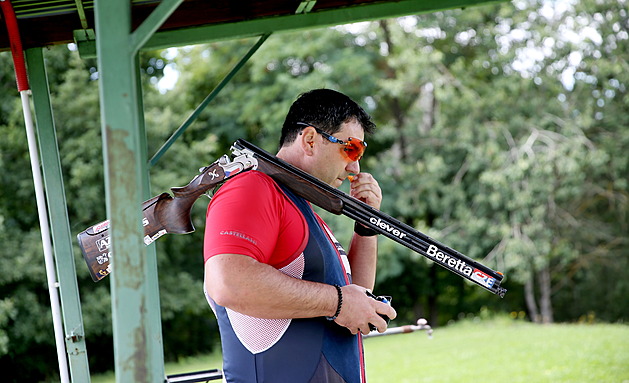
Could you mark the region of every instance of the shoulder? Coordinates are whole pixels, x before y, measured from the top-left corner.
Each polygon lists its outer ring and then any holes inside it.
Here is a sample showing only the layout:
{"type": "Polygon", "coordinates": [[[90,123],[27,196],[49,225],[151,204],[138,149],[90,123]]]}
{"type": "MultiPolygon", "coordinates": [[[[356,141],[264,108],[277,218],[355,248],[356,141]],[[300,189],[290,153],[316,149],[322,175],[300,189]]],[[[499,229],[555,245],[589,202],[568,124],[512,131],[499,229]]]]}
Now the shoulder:
{"type": "Polygon", "coordinates": [[[260,189],[277,190],[279,191],[279,187],[272,178],[265,174],[256,170],[248,170],[248,171],[238,174],[227,181],[224,185],[219,188],[219,192],[225,189],[247,189],[258,192],[260,189]]]}
{"type": "Polygon", "coordinates": [[[277,187],[276,182],[268,175],[260,171],[255,170],[251,170],[239,175],[244,179],[248,180],[250,182],[255,182],[263,184],[270,186],[277,187]]]}
{"type": "Polygon", "coordinates": [[[245,201],[253,203],[277,198],[283,195],[280,188],[271,177],[261,172],[254,170],[250,170],[235,176],[223,184],[214,195],[210,204],[211,205],[216,201],[227,199],[232,200],[245,201]]]}

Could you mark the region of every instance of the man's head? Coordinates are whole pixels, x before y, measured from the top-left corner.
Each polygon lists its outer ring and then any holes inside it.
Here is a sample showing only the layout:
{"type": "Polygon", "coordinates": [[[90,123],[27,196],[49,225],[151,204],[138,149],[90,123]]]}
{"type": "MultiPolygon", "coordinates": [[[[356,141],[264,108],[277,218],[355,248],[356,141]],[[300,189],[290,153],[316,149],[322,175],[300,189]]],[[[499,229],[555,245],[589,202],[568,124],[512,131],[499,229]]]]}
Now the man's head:
{"type": "Polygon", "coordinates": [[[364,133],[371,134],[375,130],[375,126],[370,117],[363,108],[347,96],[339,92],[328,89],[315,89],[300,95],[290,108],[283,125],[280,140],[279,147],[292,143],[304,127],[301,123],[311,124],[329,134],[335,134],[340,130],[342,124],[354,120],[362,126],[364,133]]]}
{"type": "Polygon", "coordinates": [[[332,186],[337,187],[346,179],[349,174],[358,174],[360,170],[359,161],[366,146],[364,134],[373,132],[375,125],[368,114],[350,98],[336,91],[324,89],[317,89],[303,94],[294,102],[288,113],[283,127],[278,157],[298,167],[332,186]]]}

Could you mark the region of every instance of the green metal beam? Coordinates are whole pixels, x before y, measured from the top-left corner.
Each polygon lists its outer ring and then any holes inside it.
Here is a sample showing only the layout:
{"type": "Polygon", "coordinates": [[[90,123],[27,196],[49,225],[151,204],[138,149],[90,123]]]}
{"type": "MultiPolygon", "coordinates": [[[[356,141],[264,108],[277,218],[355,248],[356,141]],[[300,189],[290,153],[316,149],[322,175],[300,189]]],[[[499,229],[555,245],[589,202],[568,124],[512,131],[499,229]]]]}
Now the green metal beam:
{"type": "Polygon", "coordinates": [[[182,2],[184,0],[163,0],[149,16],[131,35],[131,48],[133,52],[137,52],[178,7],[182,2]]]}
{"type": "Polygon", "coordinates": [[[57,141],[50,99],[47,76],[43,57],[42,48],[34,48],[26,51],[26,60],[32,92],[42,170],[50,222],[57,277],[59,288],[64,329],[71,377],[74,382],[90,382],[89,366],[86,349],[81,309],[69,222],[57,141]]]}
{"type": "Polygon", "coordinates": [[[377,20],[465,7],[486,4],[505,2],[506,0],[404,0],[395,2],[378,3],[309,13],[271,17],[234,23],[216,24],[178,30],[158,32],[145,44],[144,49],[156,49],[187,45],[191,45],[216,41],[255,36],[271,33],[286,32],[333,26],[363,21],[377,20]]]}
{"type": "MultiPolygon", "coordinates": [[[[421,14],[459,8],[507,2],[508,0],[403,0],[392,2],[387,2],[306,13],[302,13],[291,15],[277,16],[231,23],[213,24],[168,31],[157,32],[141,47],[145,49],[158,49],[257,36],[272,33],[277,33],[328,27],[358,22],[384,19],[417,14],[421,14]]],[[[78,48],[82,57],[87,58],[91,57],[95,51],[95,41],[77,41],[78,48]]],[[[313,2],[305,2],[305,6],[309,6],[313,2]]]]}
{"type": "Polygon", "coordinates": [[[150,194],[147,160],[147,147],[144,123],[138,60],[138,50],[178,6],[182,0],[167,0],[162,2],[135,32],[131,32],[131,3],[127,0],[101,0],[96,2],[95,15],[97,36],[105,36],[96,42],[99,66],[102,124],[105,160],[107,210],[111,225],[111,240],[113,251],[116,256],[112,261],[113,271],[110,278],[112,289],[112,316],[114,332],[114,347],[116,378],[117,382],[149,382],[162,381],[164,377],[163,350],[156,254],[154,245],[147,249],[142,245],[141,204],[150,194]]]}
{"type": "Polygon", "coordinates": [[[77,11],[81,24],[82,29],[89,29],[85,12],[82,0],[75,0],[75,3],[77,11]]]}
{"type": "Polygon", "coordinates": [[[141,146],[145,139],[142,134],[138,103],[141,93],[138,86],[136,53],[130,43],[131,29],[131,6],[129,0],[96,0],[95,5],[95,17],[100,88],[101,117],[102,123],[107,211],[111,226],[111,243],[114,256],[110,278],[112,299],[112,317],[114,337],[114,357],[117,382],[158,382],[164,380],[163,363],[157,366],[159,358],[150,355],[154,352],[162,352],[161,346],[151,332],[157,319],[151,317],[151,295],[154,290],[149,284],[149,280],[155,280],[148,263],[144,244],[142,240],[143,234],[141,206],[145,192],[146,161],[141,146]]]}
{"type": "Polygon", "coordinates": [[[171,146],[198,117],[201,113],[229,82],[259,48],[266,40],[269,36],[269,34],[264,34],[254,45],[221,81],[201,103],[175,132],[168,139],[149,161],[149,166],[154,166],[171,146]]]}

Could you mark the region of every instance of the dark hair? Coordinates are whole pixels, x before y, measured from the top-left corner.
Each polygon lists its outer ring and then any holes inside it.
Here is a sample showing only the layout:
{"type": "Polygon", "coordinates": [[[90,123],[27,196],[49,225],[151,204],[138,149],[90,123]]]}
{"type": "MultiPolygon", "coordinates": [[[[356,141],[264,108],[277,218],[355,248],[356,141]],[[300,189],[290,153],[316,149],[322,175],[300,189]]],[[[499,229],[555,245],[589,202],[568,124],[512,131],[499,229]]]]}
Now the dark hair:
{"type": "Polygon", "coordinates": [[[334,134],[340,130],[343,123],[352,121],[354,119],[360,124],[366,134],[371,134],[375,129],[375,124],[367,112],[349,97],[339,92],[328,89],[315,89],[302,94],[297,99],[290,108],[285,119],[282,129],[279,145],[280,149],[285,144],[293,142],[297,136],[304,128],[296,123],[301,122],[311,124],[330,134],[334,134]]]}

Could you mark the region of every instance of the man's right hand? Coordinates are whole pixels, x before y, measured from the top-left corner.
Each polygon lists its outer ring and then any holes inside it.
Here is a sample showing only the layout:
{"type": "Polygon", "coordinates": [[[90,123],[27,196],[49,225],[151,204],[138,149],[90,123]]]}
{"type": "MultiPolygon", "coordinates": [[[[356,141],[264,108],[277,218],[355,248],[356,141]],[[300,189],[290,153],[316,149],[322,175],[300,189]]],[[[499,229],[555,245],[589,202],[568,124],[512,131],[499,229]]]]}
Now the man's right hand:
{"type": "Polygon", "coordinates": [[[352,284],[341,287],[343,298],[341,310],[335,321],[338,324],[349,329],[352,334],[360,333],[367,335],[370,331],[369,323],[375,326],[378,332],[384,332],[387,327],[387,323],[379,314],[385,315],[393,320],[397,315],[396,311],[388,304],[375,300],[366,294],[367,289],[358,285],[352,284]]]}

